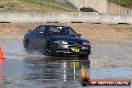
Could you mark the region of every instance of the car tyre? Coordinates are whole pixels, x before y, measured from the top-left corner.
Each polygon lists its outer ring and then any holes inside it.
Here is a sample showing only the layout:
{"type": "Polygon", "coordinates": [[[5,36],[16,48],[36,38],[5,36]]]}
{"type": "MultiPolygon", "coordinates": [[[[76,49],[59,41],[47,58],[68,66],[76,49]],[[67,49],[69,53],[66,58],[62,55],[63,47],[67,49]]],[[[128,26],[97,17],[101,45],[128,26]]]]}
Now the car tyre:
{"type": "Polygon", "coordinates": [[[44,55],[48,56],[52,56],[53,55],[51,51],[51,45],[50,41],[48,41],[45,43],[44,50],[44,55]]]}
{"type": "Polygon", "coordinates": [[[79,55],[80,58],[85,58],[89,57],[89,56],[91,53],[91,51],[89,51],[88,54],[83,55],[79,55]]]}
{"type": "Polygon", "coordinates": [[[88,58],[88,55],[79,55],[80,58],[88,58]]]}
{"type": "Polygon", "coordinates": [[[25,40],[24,47],[26,49],[30,48],[29,47],[29,40],[25,40]]]}

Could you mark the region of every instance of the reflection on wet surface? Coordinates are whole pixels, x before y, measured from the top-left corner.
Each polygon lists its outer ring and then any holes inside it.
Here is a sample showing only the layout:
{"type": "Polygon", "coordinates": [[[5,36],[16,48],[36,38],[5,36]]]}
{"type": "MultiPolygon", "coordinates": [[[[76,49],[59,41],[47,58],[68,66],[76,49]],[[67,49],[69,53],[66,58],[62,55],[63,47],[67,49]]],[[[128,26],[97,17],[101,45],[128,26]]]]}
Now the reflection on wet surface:
{"type": "MultiPolygon", "coordinates": [[[[32,70],[33,72],[29,74],[27,74],[27,76],[25,80],[30,80],[34,81],[34,79],[37,84],[45,84],[45,85],[47,84],[52,85],[50,84],[56,85],[60,84],[60,85],[64,83],[62,82],[77,80],[78,76],[82,75],[80,73],[82,65],[83,65],[83,63],[88,70],[90,65],[89,60],[71,60],[74,58],[68,58],[64,60],[57,60],[62,58],[51,58],[47,59],[47,58],[36,60],[32,60],[34,61],[29,60],[29,58],[24,60],[26,61],[25,62],[31,65],[26,66],[27,68],[32,70]],[[70,60],[67,60],[68,59],[70,60]]],[[[70,82],[69,85],[71,85],[70,82]]]]}
{"type": "MultiPolygon", "coordinates": [[[[86,71],[88,71],[91,79],[130,79],[132,80],[132,45],[132,41],[114,42],[107,41],[103,42],[97,42],[92,44],[92,53],[89,58],[66,57],[46,57],[41,55],[37,52],[35,52],[31,54],[27,54],[24,50],[22,44],[22,40],[20,39],[15,40],[7,39],[0,39],[0,46],[4,48],[4,53],[6,58],[5,60],[0,62],[0,88],[51,88],[71,88],[75,87],[77,88],[81,88],[81,86],[78,80],[78,77],[81,76],[81,67],[84,66],[86,71]]],[[[106,87],[109,88],[131,88],[132,86],[127,86],[129,87],[106,87]]],[[[91,86],[87,88],[107,88],[105,87],[93,87],[91,86]]]]}
{"type": "MultiPolygon", "coordinates": [[[[77,86],[79,85],[78,81],[78,77],[82,75],[80,74],[82,65],[84,66],[86,70],[89,70],[90,62],[88,59],[80,60],[73,57],[69,58],[68,57],[66,58],[61,59],[61,57],[35,57],[29,56],[21,60],[15,60],[17,61],[11,60],[5,60],[4,69],[5,74],[4,72],[6,83],[10,83],[7,85],[15,85],[15,83],[17,87],[19,84],[23,86],[24,85],[26,86],[30,84],[35,86],[32,88],[36,88],[38,86],[42,85],[46,88],[52,86],[54,86],[58,88],[59,86],[61,87],[77,85],[77,86]],[[70,84],[73,83],[75,84],[70,84]],[[17,84],[18,82],[18,85],[17,84]]],[[[16,86],[12,86],[14,87],[16,86]]]]}

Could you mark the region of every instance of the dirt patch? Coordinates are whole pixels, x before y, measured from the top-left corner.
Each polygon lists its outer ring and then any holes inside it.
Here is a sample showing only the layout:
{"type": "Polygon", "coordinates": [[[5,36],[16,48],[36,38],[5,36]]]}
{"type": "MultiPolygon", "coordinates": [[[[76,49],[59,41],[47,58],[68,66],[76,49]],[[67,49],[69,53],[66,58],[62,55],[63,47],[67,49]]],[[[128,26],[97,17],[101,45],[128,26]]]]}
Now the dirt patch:
{"type": "MultiPolygon", "coordinates": [[[[90,39],[91,40],[103,40],[107,39],[112,40],[117,40],[128,39],[132,39],[132,25],[117,25],[101,24],[97,24],[81,23],[76,23],[72,24],[72,23],[70,24],[62,24],[64,25],[68,25],[74,28],[77,32],[90,39]]],[[[3,38],[3,37],[10,38],[14,38],[18,37],[22,38],[24,36],[25,32],[26,32],[31,29],[33,29],[39,25],[42,24],[46,24],[44,23],[0,23],[0,37],[3,38]]]]}
{"type": "Polygon", "coordinates": [[[87,24],[69,24],[74,28],[78,31],[78,32],[87,37],[91,39],[101,40],[104,39],[110,39],[114,40],[119,39],[132,39],[132,25],[115,25],[101,24],[91,24],[85,23],[87,24]]]}

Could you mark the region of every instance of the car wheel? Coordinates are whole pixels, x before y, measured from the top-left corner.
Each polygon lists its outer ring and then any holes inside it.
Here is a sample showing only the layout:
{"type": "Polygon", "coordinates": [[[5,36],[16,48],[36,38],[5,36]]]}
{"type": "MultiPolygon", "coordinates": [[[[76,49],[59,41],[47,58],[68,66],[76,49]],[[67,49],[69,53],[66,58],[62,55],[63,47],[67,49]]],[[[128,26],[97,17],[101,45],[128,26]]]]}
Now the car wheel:
{"type": "Polygon", "coordinates": [[[48,41],[45,43],[44,50],[44,55],[49,56],[53,55],[52,54],[51,49],[51,45],[50,41],[48,41]]]}
{"type": "Polygon", "coordinates": [[[79,55],[80,58],[88,58],[88,55],[79,55]]]}
{"type": "Polygon", "coordinates": [[[29,46],[29,40],[25,40],[24,47],[25,48],[27,49],[29,46]]]}

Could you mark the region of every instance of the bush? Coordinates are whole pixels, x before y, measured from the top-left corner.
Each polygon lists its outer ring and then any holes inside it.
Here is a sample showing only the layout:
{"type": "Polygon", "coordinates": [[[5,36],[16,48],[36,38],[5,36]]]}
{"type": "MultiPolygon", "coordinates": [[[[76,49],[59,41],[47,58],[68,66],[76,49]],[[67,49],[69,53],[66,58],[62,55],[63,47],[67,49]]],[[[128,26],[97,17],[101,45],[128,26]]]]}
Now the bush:
{"type": "Polygon", "coordinates": [[[132,0],[107,0],[110,2],[115,3],[122,6],[127,7],[128,7],[128,5],[131,1],[132,3],[132,0]]]}
{"type": "Polygon", "coordinates": [[[79,9],[81,10],[79,11],[84,12],[98,12],[94,9],[92,8],[88,8],[84,7],[79,9]]]}

